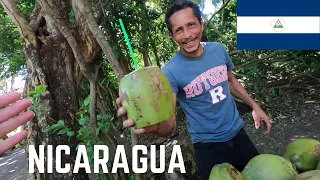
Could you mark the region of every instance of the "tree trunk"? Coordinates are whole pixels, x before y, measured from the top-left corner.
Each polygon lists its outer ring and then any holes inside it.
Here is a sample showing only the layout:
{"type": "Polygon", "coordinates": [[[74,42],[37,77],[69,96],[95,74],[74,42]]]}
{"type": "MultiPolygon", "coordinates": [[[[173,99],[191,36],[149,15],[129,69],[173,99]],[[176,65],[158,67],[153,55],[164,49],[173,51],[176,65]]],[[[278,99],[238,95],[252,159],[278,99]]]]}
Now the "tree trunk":
{"type": "Polygon", "coordinates": [[[157,66],[160,68],[161,68],[160,59],[158,53],[158,51],[156,45],[154,41],[151,42],[152,47],[155,57],[157,66]]]}
{"type": "Polygon", "coordinates": [[[110,41],[109,39],[111,45],[114,50],[114,51],[117,55],[120,65],[125,74],[127,74],[132,71],[132,69],[130,65],[126,59],[120,48],[118,48],[118,46],[112,44],[115,44],[119,42],[118,34],[117,33],[111,25],[109,21],[105,21],[105,27],[108,32],[109,35],[110,33],[110,41]]]}
{"type": "MultiPolygon", "coordinates": [[[[61,159],[63,164],[69,162],[73,168],[76,152],[75,149],[77,145],[75,138],[71,138],[70,142],[67,136],[58,136],[53,133],[41,133],[41,130],[50,125],[55,124],[59,119],[64,120],[66,126],[77,132],[77,120],[74,116],[78,109],[78,100],[76,95],[76,91],[74,75],[74,58],[73,53],[63,35],[59,31],[52,20],[45,18],[42,26],[39,27],[37,35],[41,37],[41,41],[39,41],[37,49],[40,57],[38,60],[40,65],[39,71],[43,70],[44,76],[42,81],[46,82],[48,93],[41,103],[41,108],[44,108],[45,114],[39,114],[38,123],[39,127],[38,132],[37,141],[33,142],[38,145],[43,144],[49,144],[55,147],[61,144],[68,144],[71,150],[71,156],[63,155],[61,159]]],[[[68,174],[60,174],[55,171],[51,174],[40,174],[40,176],[31,175],[31,179],[89,179],[82,169],[79,174],[72,174],[72,167],[71,170],[68,174]]],[[[67,1],[53,1],[54,6],[59,7],[60,13],[65,17],[67,17],[67,1]]],[[[32,81],[32,87],[38,85],[38,82],[32,81]]],[[[55,162],[53,159],[53,167],[55,167],[55,162]]],[[[26,53],[31,50],[26,49],[26,53]]],[[[55,155],[55,150],[52,151],[55,155]]],[[[32,63],[31,66],[35,66],[32,63]]]]}
{"type": "Polygon", "coordinates": [[[144,65],[146,67],[150,66],[149,60],[148,49],[148,44],[144,43],[143,44],[143,53],[142,51],[143,55],[144,65]]]}
{"type": "Polygon", "coordinates": [[[138,1],[137,1],[141,9],[142,20],[141,21],[141,26],[145,26],[142,29],[141,33],[142,35],[141,41],[142,47],[141,52],[143,56],[144,64],[145,68],[146,67],[151,65],[151,63],[149,63],[149,49],[148,51],[149,43],[149,38],[148,38],[150,34],[149,27],[144,25],[150,24],[149,23],[149,19],[148,14],[145,4],[145,2],[140,0],[138,1]]]}

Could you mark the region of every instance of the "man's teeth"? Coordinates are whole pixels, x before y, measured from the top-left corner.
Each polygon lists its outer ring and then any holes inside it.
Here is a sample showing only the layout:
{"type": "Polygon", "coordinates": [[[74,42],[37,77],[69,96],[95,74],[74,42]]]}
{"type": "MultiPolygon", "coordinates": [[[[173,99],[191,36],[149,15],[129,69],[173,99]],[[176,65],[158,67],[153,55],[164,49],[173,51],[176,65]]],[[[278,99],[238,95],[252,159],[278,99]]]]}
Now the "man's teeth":
{"type": "Polygon", "coordinates": [[[194,42],[192,41],[191,41],[186,44],[192,44],[194,42]]]}

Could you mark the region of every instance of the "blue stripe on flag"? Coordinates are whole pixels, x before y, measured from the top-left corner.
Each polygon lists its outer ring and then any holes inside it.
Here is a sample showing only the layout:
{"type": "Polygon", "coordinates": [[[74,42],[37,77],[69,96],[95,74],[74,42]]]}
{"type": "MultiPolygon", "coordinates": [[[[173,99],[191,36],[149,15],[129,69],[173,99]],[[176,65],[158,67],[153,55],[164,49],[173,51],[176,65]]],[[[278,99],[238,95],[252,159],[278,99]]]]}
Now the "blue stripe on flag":
{"type": "Polygon", "coordinates": [[[309,0],[305,1],[299,0],[269,0],[265,1],[255,0],[238,0],[237,3],[237,16],[320,16],[320,0],[309,0]]]}
{"type": "Polygon", "coordinates": [[[242,34],[237,34],[237,48],[241,50],[320,50],[320,34],[250,34],[240,33],[242,34]]]}

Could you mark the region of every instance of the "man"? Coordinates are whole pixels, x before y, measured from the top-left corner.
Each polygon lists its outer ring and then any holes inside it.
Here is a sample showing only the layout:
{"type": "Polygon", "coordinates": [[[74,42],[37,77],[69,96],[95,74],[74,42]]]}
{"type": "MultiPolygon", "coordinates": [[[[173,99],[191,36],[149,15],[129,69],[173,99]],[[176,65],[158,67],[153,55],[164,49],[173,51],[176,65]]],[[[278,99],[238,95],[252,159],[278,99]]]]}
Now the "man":
{"type": "MultiPolygon", "coordinates": [[[[33,119],[34,115],[33,111],[27,110],[29,111],[24,112],[27,108],[31,106],[32,102],[31,101],[26,99],[20,101],[21,95],[20,93],[12,92],[14,93],[10,93],[3,95],[0,96],[0,138],[2,138],[7,134],[22,125],[33,119]]],[[[24,139],[26,139],[28,135],[28,132],[24,130],[6,139],[2,142],[0,144],[0,155],[4,154],[7,151],[13,147],[24,139]]]]}
{"type": "MultiPolygon", "coordinates": [[[[166,23],[171,36],[175,41],[179,45],[180,49],[175,55],[170,62],[168,62],[162,70],[169,80],[173,91],[174,101],[178,100],[186,115],[188,122],[188,130],[191,135],[194,147],[197,167],[202,178],[207,180],[211,170],[214,165],[226,162],[230,163],[241,171],[250,159],[259,154],[243,128],[243,121],[239,114],[231,93],[249,105],[253,110],[252,114],[256,128],[259,128],[261,123],[266,125],[265,135],[269,133],[271,128],[270,119],[254,100],[250,97],[246,91],[232,74],[231,72],[233,65],[227,52],[222,44],[215,42],[201,42],[204,25],[199,8],[196,4],[188,1],[179,1],[172,5],[169,9],[166,15],[166,23]]],[[[140,129],[135,129],[133,120],[127,120],[122,124],[126,127],[132,127],[135,134],[150,133],[163,137],[169,137],[176,127],[176,117],[173,118],[161,123],[140,129]]],[[[117,98],[117,104],[119,105],[118,114],[123,117],[126,113],[125,108],[121,106],[121,99],[117,98]]]]}

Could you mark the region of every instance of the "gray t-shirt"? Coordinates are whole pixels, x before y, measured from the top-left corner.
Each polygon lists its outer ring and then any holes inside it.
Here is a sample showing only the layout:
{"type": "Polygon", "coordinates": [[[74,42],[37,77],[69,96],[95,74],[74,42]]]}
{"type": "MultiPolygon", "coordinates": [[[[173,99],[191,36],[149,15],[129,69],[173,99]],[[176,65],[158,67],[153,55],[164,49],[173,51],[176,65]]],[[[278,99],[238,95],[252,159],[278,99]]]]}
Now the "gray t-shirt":
{"type": "Polygon", "coordinates": [[[215,42],[206,42],[201,44],[204,46],[204,53],[199,57],[195,58],[191,58],[183,55],[181,51],[177,52],[173,58],[161,69],[169,80],[174,93],[177,94],[177,98],[188,120],[188,130],[192,138],[192,143],[200,142],[204,143],[213,142],[222,142],[227,141],[233,138],[243,126],[243,121],[239,114],[228,85],[228,80],[227,71],[231,70],[234,66],[225,48],[221,43],[215,42]]]}

